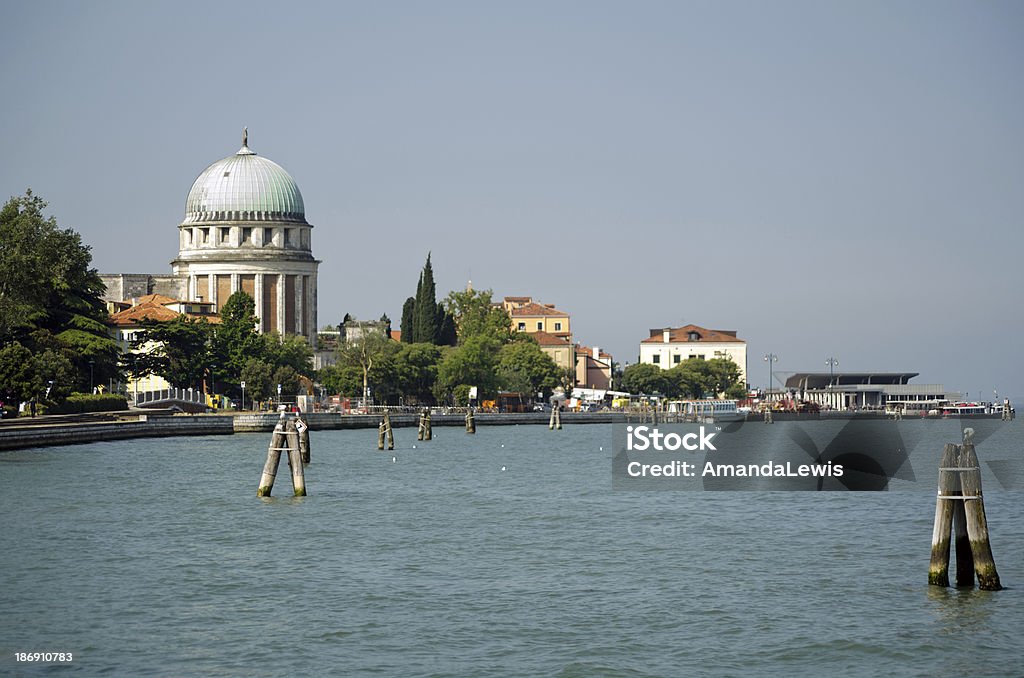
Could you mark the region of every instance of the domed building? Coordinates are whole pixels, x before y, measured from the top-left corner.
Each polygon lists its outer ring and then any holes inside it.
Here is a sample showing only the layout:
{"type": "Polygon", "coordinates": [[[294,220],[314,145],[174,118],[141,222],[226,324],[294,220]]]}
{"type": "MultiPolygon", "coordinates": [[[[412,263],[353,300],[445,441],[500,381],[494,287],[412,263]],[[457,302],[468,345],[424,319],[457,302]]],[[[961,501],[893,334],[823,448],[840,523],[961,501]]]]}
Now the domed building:
{"type": "Polygon", "coordinates": [[[306,221],[303,199],[297,184],[281,166],[249,149],[247,131],[243,133],[242,147],[234,154],[210,164],[195,180],[186,199],[184,219],[179,226],[179,251],[172,263],[172,275],[120,274],[102,276],[107,286],[108,301],[128,301],[156,292],[185,301],[209,303],[218,312],[232,293],[242,290],[254,298],[260,332],[303,335],[315,346],[317,322],[317,274],[319,261],[313,257],[311,249],[312,226],[306,221]]]}

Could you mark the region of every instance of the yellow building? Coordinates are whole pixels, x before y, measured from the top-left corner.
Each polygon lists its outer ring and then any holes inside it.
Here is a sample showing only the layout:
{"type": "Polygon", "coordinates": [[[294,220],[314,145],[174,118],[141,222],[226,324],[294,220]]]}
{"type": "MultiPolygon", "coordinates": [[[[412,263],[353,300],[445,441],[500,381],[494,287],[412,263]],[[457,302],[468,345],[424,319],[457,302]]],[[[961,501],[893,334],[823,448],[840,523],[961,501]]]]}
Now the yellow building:
{"type": "Polygon", "coordinates": [[[549,356],[560,369],[576,371],[576,362],[575,347],[567,338],[559,336],[541,330],[528,333],[538,342],[542,351],[549,356]]]}
{"type": "Polygon", "coordinates": [[[571,341],[570,315],[557,309],[551,304],[535,303],[531,297],[505,297],[502,305],[511,317],[511,327],[513,331],[532,333],[543,332],[571,341]]]}

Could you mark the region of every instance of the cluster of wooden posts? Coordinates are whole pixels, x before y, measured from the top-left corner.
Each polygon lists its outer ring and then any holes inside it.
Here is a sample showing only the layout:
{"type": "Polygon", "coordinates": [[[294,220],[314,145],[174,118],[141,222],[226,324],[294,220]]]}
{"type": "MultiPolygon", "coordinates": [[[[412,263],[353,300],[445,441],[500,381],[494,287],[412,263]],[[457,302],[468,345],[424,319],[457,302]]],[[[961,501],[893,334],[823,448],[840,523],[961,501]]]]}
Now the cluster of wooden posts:
{"type": "Polygon", "coordinates": [[[282,452],[286,452],[291,473],[294,496],[306,496],[304,473],[304,465],[310,463],[310,447],[308,425],[299,417],[288,419],[283,412],[274,429],[268,449],[267,458],[256,496],[265,497],[270,496],[273,488],[282,452]]]}
{"type": "MultiPolygon", "coordinates": [[[[377,450],[383,450],[394,450],[394,434],[390,414],[385,412],[378,428],[378,437],[377,450]]],[[[419,416],[417,431],[417,441],[432,441],[432,423],[430,411],[425,409],[419,416]]],[[[476,425],[473,411],[471,407],[466,414],[465,422],[466,432],[470,434],[476,434],[476,425]]]]}
{"type": "Polygon", "coordinates": [[[560,406],[557,404],[552,404],[549,425],[549,430],[561,430],[562,426],[560,418],[560,406]]]}
{"type": "Polygon", "coordinates": [[[938,490],[929,573],[929,585],[949,587],[949,565],[952,534],[955,534],[956,568],[956,586],[961,587],[973,586],[976,574],[980,590],[998,590],[1002,589],[991,550],[981,484],[981,472],[973,440],[974,430],[967,427],[964,431],[963,445],[945,444],[939,468],[938,490]]]}

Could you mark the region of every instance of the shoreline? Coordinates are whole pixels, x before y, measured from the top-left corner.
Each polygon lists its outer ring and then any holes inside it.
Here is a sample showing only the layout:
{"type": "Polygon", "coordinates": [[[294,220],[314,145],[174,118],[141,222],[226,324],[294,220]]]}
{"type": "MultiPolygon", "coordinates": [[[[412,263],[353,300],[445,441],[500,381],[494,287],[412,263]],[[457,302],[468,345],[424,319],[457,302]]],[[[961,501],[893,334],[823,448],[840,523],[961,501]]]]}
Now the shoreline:
{"type": "MultiPolygon", "coordinates": [[[[141,412],[80,416],[61,417],[9,420],[0,425],[0,452],[41,447],[49,447],[138,438],[219,435],[271,432],[279,419],[279,413],[240,413],[236,414],[172,415],[141,412]]],[[[302,416],[312,431],[377,428],[382,418],[379,414],[345,414],[320,412],[306,414],[302,416]]],[[[561,417],[562,425],[633,423],[650,423],[649,419],[620,412],[562,412],[561,417]]],[[[544,425],[549,424],[549,413],[534,412],[530,413],[475,413],[477,426],[544,425]]],[[[865,419],[886,419],[884,413],[871,411],[843,412],[815,414],[776,413],[774,421],[799,421],[865,419]]],[[[462,413],[432,414],[433,426],[460,427],[466,423],[462,413]]],[[[390,416],[394,428],[416,427],[419,414],[400,413],[390,416]]],[[[758,423],[762,420],[757,415],[746,418],[747,423],[758,423]]],[[[659,417],[659,424],[674,423],[671,419],[667,421],[659,417]]]]}

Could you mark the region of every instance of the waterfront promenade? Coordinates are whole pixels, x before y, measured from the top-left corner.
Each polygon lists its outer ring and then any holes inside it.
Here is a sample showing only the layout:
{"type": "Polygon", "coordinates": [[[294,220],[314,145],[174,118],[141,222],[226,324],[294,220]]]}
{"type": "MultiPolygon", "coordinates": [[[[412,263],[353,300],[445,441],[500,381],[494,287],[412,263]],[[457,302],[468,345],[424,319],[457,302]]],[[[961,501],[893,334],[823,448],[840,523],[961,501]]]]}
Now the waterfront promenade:
{"type": "MultiPolygon", "coordinates": [[[[252,413],[160,416],[136,412],[81,416],[44,416],[4,421],[0,427],[0,451],[125,439],[179,436],[219,435],[249,432],[271,432],[279,418],[279,413],[252,413]]],[[[379,414],[310,413],[301,415],[313,430],[327,430],[377,428],[381,418],[379,414]]],[[[475,417],[478,425],[548,424],[549,413],[532,413],[476,413],[475,417]]],[[[562,414],[562,424],[593,424],[626,422],[625,414],[616,412],[567,412],[562,414]]],[[[432,421],[433,426],[465,426],[463,413],[433,413],[432,421]]],[[[415,413],[391,414],[392,425],[396,427],[415,427],[419,417],[415,413]]]]}

